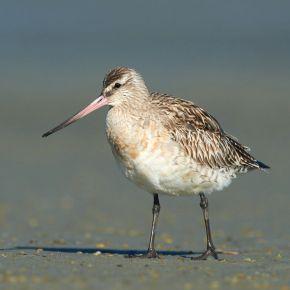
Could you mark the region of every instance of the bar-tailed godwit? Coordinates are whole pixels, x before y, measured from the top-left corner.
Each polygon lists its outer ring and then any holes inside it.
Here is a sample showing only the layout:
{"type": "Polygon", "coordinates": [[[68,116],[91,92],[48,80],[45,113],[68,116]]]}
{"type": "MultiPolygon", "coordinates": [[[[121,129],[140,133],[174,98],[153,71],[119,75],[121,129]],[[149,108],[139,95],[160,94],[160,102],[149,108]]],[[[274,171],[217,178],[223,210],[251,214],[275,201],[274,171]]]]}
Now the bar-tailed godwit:
{"type": "Polygon", "coordinates": [[[189,101],[161,93],[150,93],[141,75],[132,69],[124,67],[117,67],[109,72],[104,79],[102,92],[94,101],[82,110],[56,127],[45,133],[43,138],[67,126],[97,109],[107,105],[109,108],[106,119],[106,133],[114,155],[126,177],[145,190],[153,195],[153,218],[148,250],[146,257],[151,258],[158,257],[154,244],[156,227],[160,210],[159,194],[178,196],[183,195],[199,195],[205,226],[207,243],[205,252],[194,259],[206,259],[209,255],[217,259],[218,255],[212,240],[208,211],[208,200],[206,194],[216,190],[221,190],[230,184],[232,179],[239,173],[243,173],[255,169],[265,169],[270,168],[249,154],[249,149],[223,130],[216,119],[200,107],[189,101]]]}

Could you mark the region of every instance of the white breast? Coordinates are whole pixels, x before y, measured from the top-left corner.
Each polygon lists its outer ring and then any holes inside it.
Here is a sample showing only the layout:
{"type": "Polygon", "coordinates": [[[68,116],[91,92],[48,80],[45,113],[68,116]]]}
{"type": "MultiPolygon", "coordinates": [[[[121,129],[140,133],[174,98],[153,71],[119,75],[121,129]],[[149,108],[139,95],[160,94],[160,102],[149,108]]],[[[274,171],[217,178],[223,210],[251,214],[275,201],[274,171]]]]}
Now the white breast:
{"type": "Polygon", "coordinates": [[[214,170],[206,166],[199,165],[182,150],[176,142],[171,139],[167,131],[157,122],[146,117],[129,120],[127,116],[126,122],[121,118],[117,118],[109,111],[107,118],[107,135],[114,155],[117,161],[127,178],[150,193],[157,193],[173,195],[188,195],[197,194],[201,192],[210,192],[214,190],[219,190],[228,185],[234,176],[232,172],[223,172],[219,170],[214,170]]]}

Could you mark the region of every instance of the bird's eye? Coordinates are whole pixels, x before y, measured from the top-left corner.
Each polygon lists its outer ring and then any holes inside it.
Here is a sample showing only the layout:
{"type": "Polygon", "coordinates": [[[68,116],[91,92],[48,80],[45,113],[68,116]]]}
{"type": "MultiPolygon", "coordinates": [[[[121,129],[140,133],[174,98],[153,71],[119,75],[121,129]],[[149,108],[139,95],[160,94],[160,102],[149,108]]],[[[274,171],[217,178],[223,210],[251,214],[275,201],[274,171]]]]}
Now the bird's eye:
{"type": "Polygon", "coordinates": [[[119,83],[115,83],[114,88],[120,88],[121,86],[121,84],[119,83]]]}

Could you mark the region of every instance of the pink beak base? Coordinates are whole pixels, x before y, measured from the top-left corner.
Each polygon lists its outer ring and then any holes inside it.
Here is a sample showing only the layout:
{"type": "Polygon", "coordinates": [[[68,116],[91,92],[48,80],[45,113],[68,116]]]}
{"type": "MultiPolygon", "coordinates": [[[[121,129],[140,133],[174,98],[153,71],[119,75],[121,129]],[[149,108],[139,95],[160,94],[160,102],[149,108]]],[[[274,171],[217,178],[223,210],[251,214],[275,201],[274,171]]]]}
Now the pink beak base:
{"type": "Polygon", "coordinates": [[[54,128],[43,134],[42,137],[46,137],[64,128],[82,118],[94,111],[108,104],[108,102],[107,98],[101,95],[91,103],[83,109],[77,113],[60,124],[54,128]]]}

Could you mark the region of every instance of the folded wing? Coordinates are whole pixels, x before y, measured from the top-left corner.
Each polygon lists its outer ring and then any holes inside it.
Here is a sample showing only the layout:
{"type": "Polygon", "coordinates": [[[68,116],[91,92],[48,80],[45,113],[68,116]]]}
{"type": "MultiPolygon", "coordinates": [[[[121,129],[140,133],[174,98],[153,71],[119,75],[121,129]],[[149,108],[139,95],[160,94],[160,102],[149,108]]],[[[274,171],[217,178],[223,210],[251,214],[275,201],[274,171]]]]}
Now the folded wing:
{"type": "Polygon", "coordinates": [[[237,171],[246,171],[249,169],[262,168],[261,163],[248,153],[249,148],[239,143],[236,138],[224,132],[217,120],[204,110],[191,102],[170,96],[165,94],[154,93],[151,95],[153,104],[157,106],[159,110],[166,116],[160,119],[163,124],[170,133],[173,140],[177,142],[185,152],[193,158],[197,162],[201,164],[205,164],[212,168],[234,169],[237,171]]]}

